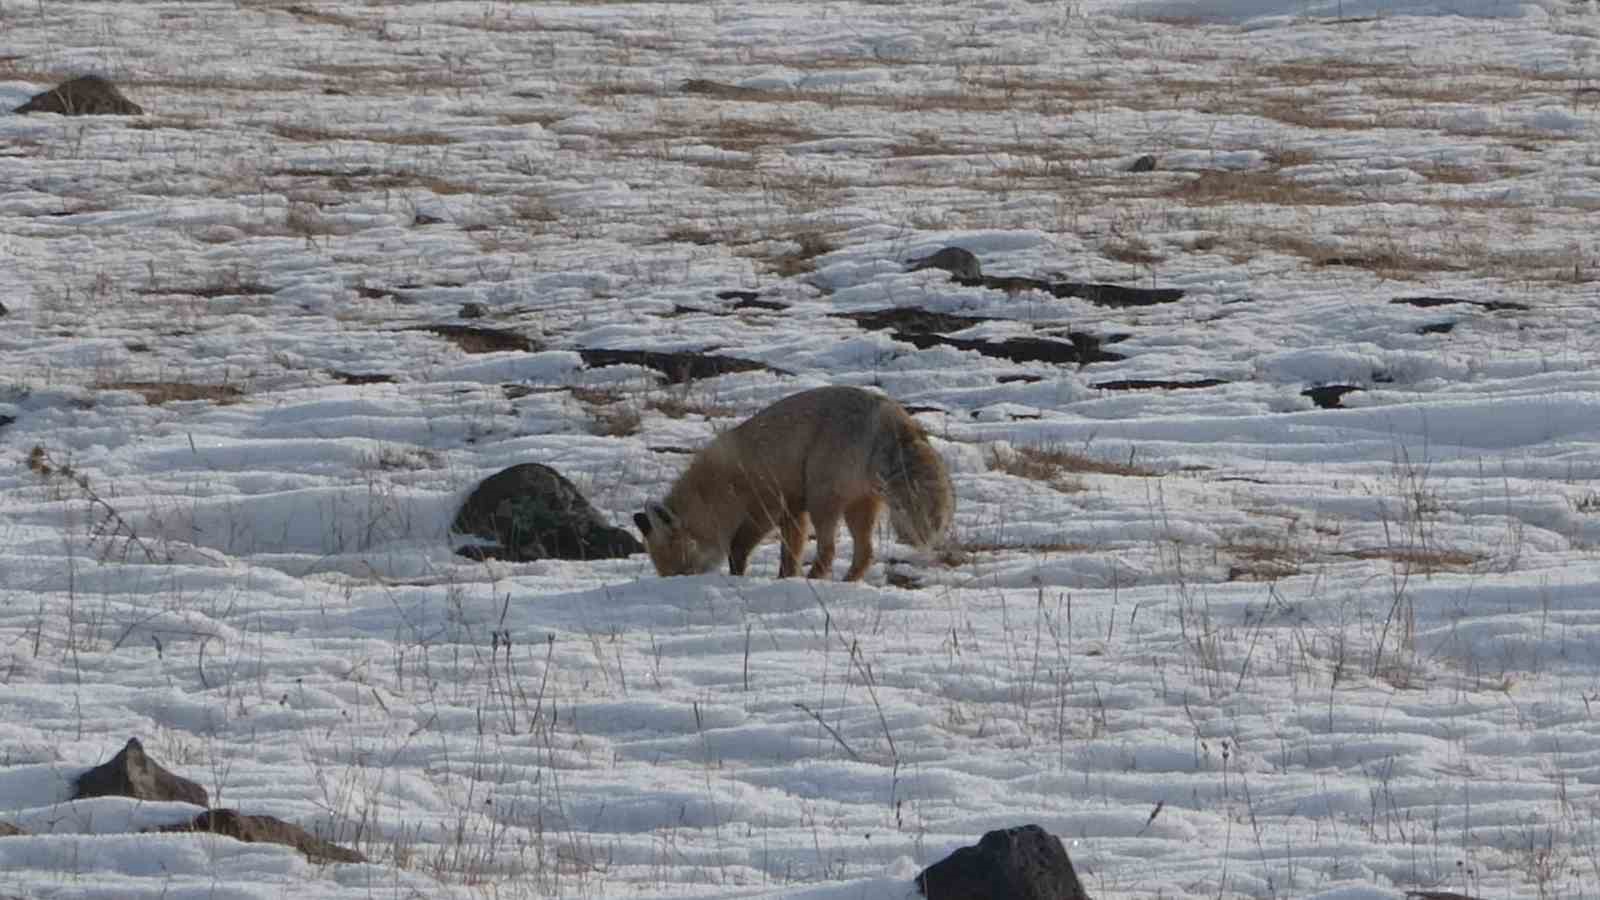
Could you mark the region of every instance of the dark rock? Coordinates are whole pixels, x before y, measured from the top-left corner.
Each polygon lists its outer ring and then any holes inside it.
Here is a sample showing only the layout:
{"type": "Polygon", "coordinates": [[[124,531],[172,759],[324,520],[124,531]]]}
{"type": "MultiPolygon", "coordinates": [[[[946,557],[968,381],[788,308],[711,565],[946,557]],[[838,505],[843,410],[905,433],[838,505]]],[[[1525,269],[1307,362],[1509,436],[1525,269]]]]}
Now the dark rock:
{"type": "Polygon", "coordinates": [[[1329,409],[1343,408],[1342,397],[1348,393],[1363,390],[1359,387],[1347,385],[1325,385],[1302,390],[1301,395],[1309,398],[1318,408],[1329,409]]]}
{"type": "Polygon", "coordinates": [[[438,325],[416,326],[406,330],[427,331],[449,339],[469,354],[512,351],[537,352],[540,348],[536,342],[522,335],[512,331],[454,324],[440,324],[438,325]]]}
{"type": "Polygon", "coordinates": [[[471,319],[482,318],[488,315],[489,310],[485,304],[478,302],[469,302],[463,304],[458,311],[458,317],[465,319],[471,319]]]}
{"type": "Polygon", "coordinates": [[[199,784],[174,774],[147,757],[138,738],[130,738],[121,751],[109,761],[78,776],[72,800],[102,796],[125,796],[148,801],[181,801],[204,807],[209,805],[208,793],[199,784]]]}
{"type": "Polygon", "coordinates": [[[424,213],[419,213],[414,216],[413,227],[424,227],[432,225],[442,224],[446,221],[441,217],[424,213]]]}
{"type": "Polygon", "coordinates": [[[1078,879],[1066,850],[1059,839],[1039,826],[1029,825],[985,833],[977,845],[958,849],[947,858],[927,868],[915,878],[917,887],[928,900],[1088,900],[1088,896],[1078,879]]]}
{"type": "Polygon", "coordinates": [[[717,299],[726,300],[735,300],[741,302],[755,300],[759,295],[756,291],[734,290],[724,290],[716,294],[717,299]]]}
{"type": "Polygon", "coordinates": [[[15,416],[0,415],[0,428],[14,423],[16,420],[15,416]]]}
{"type": "Polygon", "coordinates": [[[1227,384],[1226,380],[1212,378],[1185,381],[1134,379],[1117,380],[1094,383],[1091,386],[1097,389],[1118,391],[1156,389],[1169,390],[1207,388],[1227,384]]]}
{"type": "Polygon", "coordinates": [[[1531,309],[1529,305],[1513,301],[1481,301],[1459,298],[1424,296],[1408,296],[1391,299],[1392,304],[1410,305],[1422,308],[1430,308],[1443,305],[1462,304],[1475,306],[1488,311],[1525,311],[1531,309]]]}
{"type": "Polygon", "coordinates": [[[1154,155],[1146,154],[1135,159],[1129,167],[1127,171],[1134,173],[1139,173],[1153,171],[1157,168],[1157,159],[1154,155]]]}
{"type": "Polygon", "coordinates": [[[201,813],[189,822],[160,827],[159,832],[207,832],[231,837],[244,842],[281,844],[295,848],[314,862],[365,863],[366,857],[359,852],[344,848],[312,835],[303,828],[272,816],[243,814],[233,809],[215,809],[201,813]]]}
{"type": "Polygon", "coordinates": [[[1007,359],[1013,362],[1045,362],[1057,364],[1081,364],[1123,360],[1126,356],[1101,349],[1102,340],[1092,335],[1074,332],[1068,335],[1070,342],[1030,337],[1012,338],[995,342],[973,339],[955,338],[937,334],[894,332],[892,337],[896,340],[924,349],[935,346],[949,346],[958,349],[974,351],[986,356],[1007,359]]]}
{"type": "Polygon", "coordinates": [[[1421,326],[1416,330],[1419,335],[1438,334],[1447,334],[1451,332],[1457,323],[1453,322],[1441,322],[1426,324],[1421,326]]]}
{"type": "Polygon", "coordinates": [[[688,351],[667,352],[630,350],[582,349],[579,353],[585,364],[595,368],[621,364],[634,364],[654,369],[662,373],[671,385],[735,372],[764,371],[786,375],[791,373],[750,360],[688,351]]]}
{"type": "Polygon", "coordinates": [[[14,110],[18,113],[46,112],[66,115],[141,115],[145,112],[139,105],[127,99],[111,82],[100,76],[88,75],[69,80],[49,90],[39,93],[14,110]]]}
{"type": "Polygon", "coordinates": [[[6,317],[9,313],[9,309],[2,303],[0,303],[0,318],[6,317]]]}
{"type": "Polygon", "coordinates": [[[587,560],[625,557],[645,549],[628,531],[609,525],[571,482],[554,469],[540,464],[518,464],[485,479],[465,500],[452,525],[453,532],[475,535],[496,542],[494,547],[464,547],[459,553],[474,559],[493,557],[511,561],[529,561],[547,558],[587,560]]]}
{"type": "Polygon", "coordinates": [[[29,833],[12,823],[4,822],[0,822],[0,838],[18,836],[25,836],[29,833]]]}
{"type": "Polygon", "coordinates": [[[948,272],[956,279],[982,279],[981,265],[975,254],[961,247],[948,246],[928,256],[908,261],[906,271],[915,271],[928,268],[937,268],[948,272]]]}
{"type": "Polygon", "coordinates": [[[387,289],[362,285],[355,288],[357,295],[364,299],[385,299],[397,301],[400,299],[399,295],[394,291],[387,289]]]}

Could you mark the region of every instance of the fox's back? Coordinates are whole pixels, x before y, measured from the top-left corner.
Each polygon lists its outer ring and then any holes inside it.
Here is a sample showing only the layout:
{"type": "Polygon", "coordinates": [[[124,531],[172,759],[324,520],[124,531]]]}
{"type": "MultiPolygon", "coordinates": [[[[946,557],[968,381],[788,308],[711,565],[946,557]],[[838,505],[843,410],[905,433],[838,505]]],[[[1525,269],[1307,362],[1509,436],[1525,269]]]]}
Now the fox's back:
{"type": "Polygon", "coordinates": [[[857,387],[827,386],[806,391],[781,399],[715,440],[716,454],[760,475],[761,479],[779,482],[790,492],[799,490],[809,467],[823,465],[836,474],[865,475],[873,447],[887,426],[906,416],[894,401],[857,387]]]}

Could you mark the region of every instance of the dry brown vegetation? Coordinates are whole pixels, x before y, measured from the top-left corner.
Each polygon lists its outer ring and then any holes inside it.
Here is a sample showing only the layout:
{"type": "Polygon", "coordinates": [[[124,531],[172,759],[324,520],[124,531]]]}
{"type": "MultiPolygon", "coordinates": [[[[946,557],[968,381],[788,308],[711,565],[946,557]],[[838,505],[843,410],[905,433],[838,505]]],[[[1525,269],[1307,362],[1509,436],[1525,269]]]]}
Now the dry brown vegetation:
{"type": "Polygon", "coordinates": [[[1008,448],[997,446],[991,449],[989,456],[989,469],[1044,483],[1059,491],[1070,493],[1085,490],[1087,485],[1073,475],[1096,474],[1132,477],[1154,477],[1161,474],[1155,470],[1129,462],[1123,463],[1096,458],[1077,451],[1058,446],[1020,446],[1008,448]]]}
{"type": "Polygon", "coordinates": [[[143,396],[147,404],[156,405],[172,402],[204,400],[223,405],[237,402],[245,395],[241,389],[232,385],[210,385],[173,381],[101,381],[92,385],[96,390],[117,391],[132,391],[143,396]]]}

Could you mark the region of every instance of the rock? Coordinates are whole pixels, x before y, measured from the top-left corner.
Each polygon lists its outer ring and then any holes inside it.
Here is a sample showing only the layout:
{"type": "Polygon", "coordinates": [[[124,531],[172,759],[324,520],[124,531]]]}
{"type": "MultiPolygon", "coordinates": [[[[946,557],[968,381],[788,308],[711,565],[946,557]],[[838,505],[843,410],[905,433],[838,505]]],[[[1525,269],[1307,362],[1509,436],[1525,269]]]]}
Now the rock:
{"type": "Polygon", "coordinates": [[[9,309],[2,303],[0,303],[0,318],[6,317],[9,313],[9,309]]]}
{"type": "Polygon", "coordinates": [[[51,89],[34,96],[13,110],[18,113],[51,112],[66,115],[143,115],[144,109],[126,98],[111,82],[100,76],[88,75],[69,80],[51,89]]]}
{"type": "Polygon", "coordinates": [[[1347,385],[1323,385],[1302,390],[1301,395],[1310,399],[1317,407],[1325,409],[1334,409],[1343,408],[1342,399],[1345,394],[1363,390],[1359,386],[1347,385]]]}
{"type": "Polygon", "coordinates": [[[1149,154],[1145,154],[1134,160],[1129,166],[1127,171],[1134,173],[1139,173],[1153,171],[1157,168],[1157,158],[1153,155],[1149,154]]]}
{"type": "Polygon", "coordinates": [[[453,532],[475,535],[496,542],[494,547],[468,547],[459,552],[474,558],[493,557],[511,561],[529,561],[547,558],[586,560],[624,557],[644,551],[643,545],[627,531],[608,524],[572,483],[553,468],[539,464],[518,464],[485,479],[465,500],[452,525],[453,532]]]}
{"type": "Polygon", "coordinates": [[[147,757],[138,738],[131,738],[120,752],[105,764],[91,769],[77,777],[73,799],[106,796],[125,796],[148,801],[181,801],[204,807],[209,805],[208,792],[198,784],[174,774],[147,757]]]}
{"type": "Polygon", "coordinates": [[[29,833],[12,823],[4,822],[0,822],[0,838],[18,836],[25,836],[29,833]]]}
{"type": "Polygon", "coordinates": [[[488,308],[485,304],[478,302],[467,302],[462,305],[457,313],[459,317],[465,319],[471,319],[482,318],[488,315],[488,308]]]}
{"type": "Polygon", "coordinates": [[[927,868],[915,878],[917,887],[928,900],[1088,900],[1088,896],[1078,879],[1061,841],[1036,824],[987,832],[977,845],[958,849],[947,858],[927,868]]]}
{"type": "Polygon", "coordinates": [[[244,815],[233,809],[217,809],[203,812],[189,822],[160,827],[159,832],[209,832],[231,837],[244,842],[281,844],[297,849],[314,862],[366,863],[364,854],[338,846],[315,836],[300,827],[267,815],[244,815]]]}
{"type": "Polygon", "coordinates": [[[928,268],[937,268],[948,272],[957,279],[982,279],[981,265],[975,254],[961,247],[948,246],[928,256],[909,261],[907,265],[907,271],[915,271],[928,268]]]}

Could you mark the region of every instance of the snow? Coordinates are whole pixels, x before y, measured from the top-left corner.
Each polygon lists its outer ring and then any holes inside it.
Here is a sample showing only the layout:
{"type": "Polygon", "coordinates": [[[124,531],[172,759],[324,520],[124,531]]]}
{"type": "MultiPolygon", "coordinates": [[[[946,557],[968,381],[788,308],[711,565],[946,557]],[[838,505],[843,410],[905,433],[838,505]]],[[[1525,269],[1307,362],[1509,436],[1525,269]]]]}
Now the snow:
{"type": "Polygon", "coordinates": [[[1414,889],[1493,897],[1593,897],[1600,865],[1600,395],[1594,5],[1546,0],[1106,0],[921,4],[441,2],[259,4],[0,0],[0,109],[84,72],[108,75],[148,114],[133,118],[0,117],[0,507],[0,819],[30,833],[0,839],[0,897],[666,897],[909,898],[917,872],[990,829],[1036,822],[1061,837],[1093,897],[1397,898],[1414,889]],[[616,525],[665,491],[697,445],[782,396],[826,383],[880,388],[913,408],[950,468],[959,502],[949,554],[884,542],[865,584],[776,579],[776,543],[758,549],[749,576],[656,577],[647,559],[471,563],[448,527],[474,484],[517,462],[556,466],[616,525]],[[368,865],[314,864],[290,848],[143,830],[192,819],[192,805],[69,797],[74,777],[132,737],[223,805],[281,817],[368,855],[368,865]],[[845,317],[900,307],[974,318],[963,340],[1094,335],[1123,359],[1062,366],[910,344],[845,317]],[[985,275],[1185,290],[1178,302],[1128,307],[964,284],[904,264],[953,244],[979,255],[985,275]],[[585,367],[581,349],[702,351],[777,368],[670,385],[646,366],[585,367]],[[460,324],[515,332],[536,350],[471,353],[425,327],[460,324]],[[1128,379],[1225,382],[1207,388],[1105,390],[1128,379]],[[692,78],[763,92],[721,96],[680,90],[692,78]],[[1324,410],[1304,390],[1358,387],[1324,410]]]}

